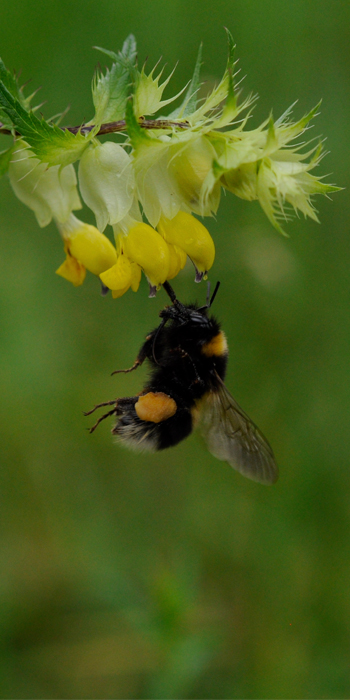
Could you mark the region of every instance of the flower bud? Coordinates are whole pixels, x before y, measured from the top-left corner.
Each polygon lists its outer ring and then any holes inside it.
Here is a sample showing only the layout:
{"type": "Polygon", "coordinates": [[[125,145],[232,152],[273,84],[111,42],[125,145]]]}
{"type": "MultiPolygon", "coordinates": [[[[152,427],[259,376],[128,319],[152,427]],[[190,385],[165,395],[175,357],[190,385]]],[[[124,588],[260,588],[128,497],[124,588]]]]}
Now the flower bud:
{"type": "Polygon", "coordinates": [[[69,220],[63,224],[58,224],[59,229],[65,241],[71,255],[93,274],[98,275],[113,266],[117,260],[116,250],[108,238],[95,227],[78,220],[72,213],[69,220]]]}

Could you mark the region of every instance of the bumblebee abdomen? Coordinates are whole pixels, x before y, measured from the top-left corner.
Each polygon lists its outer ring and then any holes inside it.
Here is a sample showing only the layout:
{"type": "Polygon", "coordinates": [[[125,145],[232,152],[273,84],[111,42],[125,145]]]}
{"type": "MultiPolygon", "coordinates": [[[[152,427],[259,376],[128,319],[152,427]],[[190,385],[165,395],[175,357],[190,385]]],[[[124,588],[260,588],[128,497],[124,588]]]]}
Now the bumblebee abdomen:
{"type": "Polygon", "coordinates": [[[191,433],[193,426],[193,421],[190,409],[178,402],[171,396],[163,391],[150,391],[141,395],[132,407],[122,414],[112,432],[118,439],[134,449],[142,451],[158,451],[176,445],[191,433]]]}
{"type": "Polygon", "coordinates": [[[193,431],[193,421],[190,409],[179,408],[174,416],[163,423],[158,425],[157,438],[157,449],[160,450],[176,445],[188,436],[193,431]]]}

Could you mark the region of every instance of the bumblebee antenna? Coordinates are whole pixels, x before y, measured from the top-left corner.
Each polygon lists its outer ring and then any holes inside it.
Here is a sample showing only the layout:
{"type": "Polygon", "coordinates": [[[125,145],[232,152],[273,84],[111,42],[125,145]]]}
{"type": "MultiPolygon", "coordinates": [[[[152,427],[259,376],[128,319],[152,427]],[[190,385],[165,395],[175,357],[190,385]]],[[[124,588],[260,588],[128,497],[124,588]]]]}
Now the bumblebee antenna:
{"type": "MultiPolygon", "coordinates": [[[[218,281],[216,285],[213,293],[210,299],[210,301],[208,305],[208,307],[211,307],[217,294],[218,290],[220,286],[220,281],[218,281]]],[[[209,288],[208,290],[208,297],[209,295],[209,288]]]]}
{"type": "Polygon", "coordinates": [[[210,307],[210,289],[211,285],[209,280],[207,283],[207,291],[206,302],[206,306],[207,308],[210,307]]]}
{"type": "Polygon", "coordinates": [[[208,282],[207,292],[206,305],[202,306],[203,307],[198,308],[198,311],[201,311],[211,307],[212,304],[215,298],[219,288],[220,284],[219,280],[216,285],[213,293],[210,299],[210,282],[208,282]]]}

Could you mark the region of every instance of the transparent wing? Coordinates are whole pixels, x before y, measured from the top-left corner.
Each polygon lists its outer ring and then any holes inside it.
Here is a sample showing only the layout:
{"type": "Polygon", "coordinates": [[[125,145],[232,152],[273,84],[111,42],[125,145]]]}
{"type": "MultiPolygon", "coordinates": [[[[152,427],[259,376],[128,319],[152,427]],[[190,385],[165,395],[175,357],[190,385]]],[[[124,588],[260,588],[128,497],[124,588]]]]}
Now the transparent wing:
{"type": "Polygon", "coordinates": [[[274,483],[278,477],[278,469],[271,446],[254,423],[248,417],[235,401],[217,374],[218,389],[209,393],[204,402],[201,412],[201,428],[209,449],[212,454],[219,459],[226,461],[235,469],[245,476],[255,481],[266,484],[274,483]]]}

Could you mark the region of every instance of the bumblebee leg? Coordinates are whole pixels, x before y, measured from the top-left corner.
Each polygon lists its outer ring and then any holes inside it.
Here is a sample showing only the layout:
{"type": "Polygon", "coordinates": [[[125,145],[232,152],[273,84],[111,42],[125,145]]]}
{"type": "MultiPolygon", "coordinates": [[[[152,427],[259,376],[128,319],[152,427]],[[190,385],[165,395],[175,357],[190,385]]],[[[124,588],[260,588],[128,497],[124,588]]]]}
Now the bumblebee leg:
{"type": "Polygon", "coordinates": [[[116,370],[111,373],[111,376],[118,373],[128,373],[136,369],[143,364],[146,358],[150,358],[151,354],[153,350],[154,340],[158,332],[159,328],[158,328],[147,336],[145,341],[140,350],[134,363],[131,367],[126,369],[116,370]]]}
{"type": "Polygon", "coordinates": [[[116,406],[116,415],[122,415],[131,411],[132,411],[135,405],[139,398],[139,396],[135,396],[133,397],[126,397],[118,399],[116,406]]]}
{"type": "Polygon", "coordinates": [[[117,399],[116,399],[109,401],[100,403],[100,404],[95,405],[93,409],[88,412],[83,412],[84,416],[87,416],[91,414],[97,409],[104,406],[112,405],[117,403],[117,399]]]}
{"type": "Polygon", "coordinates": [[[142,361],[141,361],[137,358],[134,363],[130,368],[124,369],[116,370],[111,373],[111,377],[112,376],[119,373],[127,373],[131,372],[139,367],[142,363],[142,361]]]}
{"type": "Polygon", "coordinates": [[[178,346],[172,350],[172,352],[176,352],[180,354],[182,358],[187,358],[193,368],[195,376],[195,382],[197,382],[201,381],[201,380],[198,373],[197,368],[191,356],[186,351],[181,348],[181,346],[178,346]]]}
{"type": "Polygon", "coordinates": [[[101,422],[110,416],[114,415],[116,412],[116,408],[114,408],[114,409],[108,412],[99,418],[95,424],[89,429],[89,432],[90,434],[94,432],[94,431],[101,422]]]}

